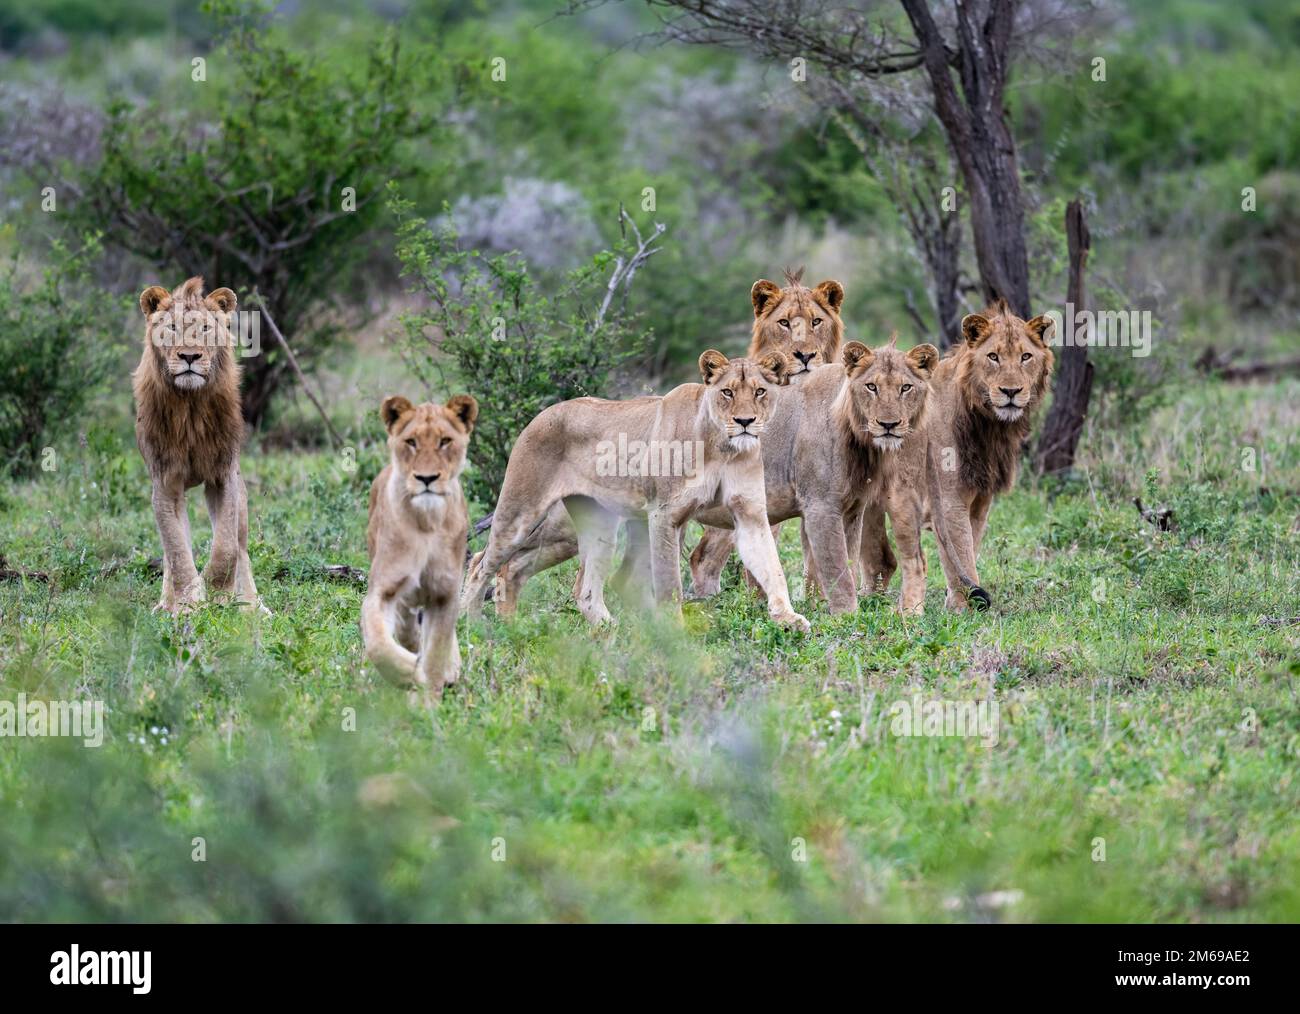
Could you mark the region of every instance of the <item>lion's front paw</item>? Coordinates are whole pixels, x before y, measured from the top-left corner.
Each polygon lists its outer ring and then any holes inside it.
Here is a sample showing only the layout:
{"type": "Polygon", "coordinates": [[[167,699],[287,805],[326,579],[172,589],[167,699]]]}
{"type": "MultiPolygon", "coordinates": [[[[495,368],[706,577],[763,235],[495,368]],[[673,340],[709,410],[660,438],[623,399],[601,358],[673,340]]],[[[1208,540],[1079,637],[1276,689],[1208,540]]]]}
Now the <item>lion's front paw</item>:
{"type": "Polygon", "coordinates": [[[806,633],[811,632],[811,626],[808,620],[802,615],[792,610],[772,615],[772,619],[779,624],[806,633]]]}
{"type": "Polygon", "coordinates": [[[206,600],[206,593],[202,579],[197,579],[180,592],[174,592],[164,589],[162,598],[154,608],[153,613],[161,611],[177,615],[189,612],[201,606],[206,600]]]}

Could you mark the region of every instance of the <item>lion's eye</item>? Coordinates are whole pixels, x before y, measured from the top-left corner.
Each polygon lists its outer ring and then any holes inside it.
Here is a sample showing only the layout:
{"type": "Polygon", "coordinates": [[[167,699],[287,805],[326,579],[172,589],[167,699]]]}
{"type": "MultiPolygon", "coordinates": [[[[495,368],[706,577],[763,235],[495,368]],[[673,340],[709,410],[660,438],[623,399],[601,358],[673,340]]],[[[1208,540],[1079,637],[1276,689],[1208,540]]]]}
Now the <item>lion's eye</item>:
{"type": "Polygon", "coordinates": [[[786,329],[790,329],[790,323],[788,319],[782,319],[778,321],[779,325],[786,329]]]}
{"type": "Polygon", "coordinates": [[[763,398],[766,393],[766,389],[762,388],[755,389],[755,394],[756,398],[763,398]]]}
{"type": "Polygon", "coordinates": [[[814,318],[812,323],[814,328],[820,326],[823,321],[823,318],[814,318]]]}
{"type": "Polygon", "coordinates": [[[440,439],[439,445],[440,449],[447,447],[451,441],[451,437],[445,436],[440,439]]]}
{"type": "Polygon", "coordinates": [[[721,393],[725,398],[730,399],[733,397],[733,392],[729,389],[723,389],[721,393]]]}
{"type": "Polygon", "coordinates": [[[877,386],[873,383],[868,383],[864,386],[866,386],[867,390],[874,394],[877,393],[877,386]]]}
{"type": "Polygon", "coordinates": [[[912,385],[908,384],[905,384],[900,387],[900,394],[904,394],[912,389],[912,385]]]}
{"type": "Polygon", "coordinates": [[[409,438],[404,442],[410,447],[414,450],[417,446],[417,441],[413,438],[409,438]]]}
{"type": "Polygon", "coordinates": [[[1028,353],[1023,353],[1021,359],[1022,363],[1028,361],[1032,358],[1032,354],[1028,353]]]}
{"type": "Polygon", "coordinates": [[[989,360],[995,364],[999,362],[999,356],[995,353],[989,353],[988,356],[989,360]]]}

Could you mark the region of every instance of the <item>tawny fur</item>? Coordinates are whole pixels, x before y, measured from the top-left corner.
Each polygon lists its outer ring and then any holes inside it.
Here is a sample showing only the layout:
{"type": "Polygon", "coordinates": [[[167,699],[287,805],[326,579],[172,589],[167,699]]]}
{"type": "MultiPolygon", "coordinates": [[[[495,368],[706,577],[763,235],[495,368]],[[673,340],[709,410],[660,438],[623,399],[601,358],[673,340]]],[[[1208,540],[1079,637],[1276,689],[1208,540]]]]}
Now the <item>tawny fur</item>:
{"type": "Polygon", "coordinates": [[[239,394],[240,368],[229,326],[237,302],[233,291],[223,287],[204,297],[202,278],[194,276],[170,293],[156,285],[142,292],[139,303],[147,322],[141,360],[133,375],[137,443],[151,476],[153,505],[164,551],[163,591],[157,607],[174,613],[193,607],[213,593],[220,596],[233,595],[250,607],[260,605],[247,554],[247,496],[238,465],[244,430],[239,394]],[[184,491],[202,483],[214,531],[210,561],[200,582],[193,559],[184,491]]]}
{"type": "MultiPolygon", "coordinates": [[[[794,363],[789,383],[799,383],[818,367],[838,361],[844,326],[839,313],[845,293],[841,284],[831,278],[810,289],[802,284],[802,269],[786,273],[784,287],[766,279],[757,280],[751,288],[751,305],[754,316],[747,358],[757,361],[772,352],[783,352],[794,363]]],[[[562,504],[553,508],[542,527],[532,534],[516,556],[495,576],[493,598],[500,615],[512,615],[527,578],[578,555],[578,540],[571,521],[562,504]]],[[[734,536],[729,530],[707,530],[691,559],[708,554],[718,574],[734,549],[734,536]]],[[[611,583],[622,592],[629,584],[637,563],[635,555],[644,543],[645,533],[632,521],[628,530],[629,551],[611,583]]],[[[717,588],[702,592],[693,579],[695,594],[712,594],[717,588]]],[[[582,572],[578,573],[576,587],[582,583],[582,572]]],[[[776,539],[779,528],[773,528],[776,539]]]]}
{"type": "MultiPolygon", "coordinates": [[[[801,516],[806,580],[810,594],[821,593],[835,614],[856,609],[858,587],[855,579],[862,515],[869,508],[880,509],[891,481],[897,450],[922,434],[928,399],[928,377],[939,356],[929,344],[902,353],[891,343],[873,352],[859,342],[849,342],[842,351],[842,363],[815,370],[800,383],[780,392],[763,448],[769,520],[776,522],[801,516]]],[[[691,558],[693,583],[698,587],[716,584],[721,564],[715,555],[696,552],[691,558]]]]}
{"type": "Polygon", "coordinates": [[[839,313],[845,292],[839,281],[827,280],[810,289],[801,284],[802,269],[798,272],[787,272],[785,288],[762,278],[751,287],[751,301],[754,313],[748,357],[757,358],[773,351],[783,352],[794,360],[796,382],[802,373],[837,361],[843,337],[843,324],[839,313]]]}
{"type": "Polygon", "coordinates": [[[462,609],[476,613],[488,578],[534,544],[549,515],[561,502],[574,522],[582,562],[578,606],[593,624],[611,619],[602,595],[620,521],[639,518],[646,529],[644,582],[652,588],[655,602],[676,606],[681,596],[679,541],[685,523],[707,511],[716,514],[712,523],[736,528],[741,555],[767,591],[769,612],[775,621],[807,630],[807,621],[790,607],[786,583],[766,521],[761,444],[773,395],[791,371],[790,361],[778,352],[759,361],[730,360],[712,349],[699,358],[703,383],[682,385],[662,397],[646,397],[620,402],[580,398],[545,409],[526,427],[514,446],[496,508],[488,546],[472,560],[462,597],[462,609]],[[627,441],[699,447],[703,453],[688,475],[613,474],[599,462],[620,436],[627,441]]]}
{"type": "Polygon", "coordinates": [[[387,431],[390,460],[371,485],[367,542],[371,563],[368,590],[362,606],[361,625],[366,656],[388,682],[410,689],[430,704],[441,698],[444,686],[456,681],[461,666],[456,631],[462,571],[468,536],[467,506],[460,483],[471,433],[479,411],[474,398],[460,394],[443,405],[428,403],[415,406],[405,397],[391,396],[382,402],[380,413],[387,431]]]}

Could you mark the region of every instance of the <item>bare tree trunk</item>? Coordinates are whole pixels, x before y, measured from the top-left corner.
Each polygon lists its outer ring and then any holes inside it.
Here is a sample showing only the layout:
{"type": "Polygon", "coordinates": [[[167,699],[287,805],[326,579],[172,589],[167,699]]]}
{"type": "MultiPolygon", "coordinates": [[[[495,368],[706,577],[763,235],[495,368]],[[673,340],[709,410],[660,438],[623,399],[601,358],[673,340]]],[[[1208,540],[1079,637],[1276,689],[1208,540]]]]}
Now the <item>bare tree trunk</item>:
{"type": "MultiPolygon", "coordinates": [[[[1088,357],[1088,343],[1076,341],[1069,346],[1061,346],[1052,402],[1040,439],[1037,451],[1038,470],[1044,474],[1059,474],[1072,467],[1088,406],[1093,382],[1094,368],[1088,357]]],[[[1076,199],[1067,206],[1065,220],[1069,260],[1069,274],[1067,290],[1067,308],[1074,312],[1085,307],[1084,273],[1090,246],[1090,238],[1081,203],[1076,199]]]]}
{"type": "Polygon", "coordinates": [[[1024,236],[1024,217],[1016,149],[1003,99],[1010,59],[1010,43],[1015,11],[1014,0],[989,0],[982,24],[973,24],[973,10],[984,5],[976,2],[956,3],[957,50],[950,51],[924,0],[900,0],[914,29],[934,94],[936,112],[948,136],[966,185],[975,251],[985,296],[990,303],[1002,297],[1020,317],[1030,317],[1028,265],[1024,236]],[[952,69],[955,64],[960,82],[960,95],[954,82],[952,69]]]}

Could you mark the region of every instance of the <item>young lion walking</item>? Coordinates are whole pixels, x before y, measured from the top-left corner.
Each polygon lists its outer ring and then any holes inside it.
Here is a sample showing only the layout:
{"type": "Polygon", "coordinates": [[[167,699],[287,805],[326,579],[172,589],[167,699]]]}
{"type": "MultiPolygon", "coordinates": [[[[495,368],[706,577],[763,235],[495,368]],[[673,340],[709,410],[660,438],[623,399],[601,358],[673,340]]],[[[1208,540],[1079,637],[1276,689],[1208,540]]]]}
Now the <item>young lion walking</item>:
{"type": "Polygon", "coordinates": [[[389,396],[381,405],[381,416],[388,432],[390,462],[378,475],[371,487],[367,541],[371,564],[369,587],[363,603],[361,623],[366,655],[385,678],[397,685],[420,690],[430,702],[440,699],[444,685],[458,679],[460,660],[456,631],[460,585],[468,533],[467,507],[459,479],[465,463],[468,441],[479,412],[476,400],[468,395],[457,395],[443,405],[426,403],[416,406],[402,396],[389,396]]]}

